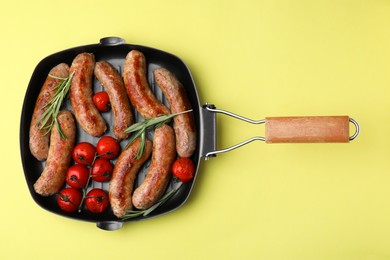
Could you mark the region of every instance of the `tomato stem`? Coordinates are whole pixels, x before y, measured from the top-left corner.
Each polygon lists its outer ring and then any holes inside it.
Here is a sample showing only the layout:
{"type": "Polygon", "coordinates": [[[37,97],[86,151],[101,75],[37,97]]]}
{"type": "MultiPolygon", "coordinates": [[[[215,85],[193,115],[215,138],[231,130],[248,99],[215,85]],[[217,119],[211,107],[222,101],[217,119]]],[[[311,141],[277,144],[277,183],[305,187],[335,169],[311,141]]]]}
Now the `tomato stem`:
{"type": "Polygon", "coordinates": [[[94,159],[104,156],[108,155],[112,155],[115,153],[109,152],[105,152],[107,153],[100,154],[96,154],[96,158],[94,159]]]}
{"type": "Polygon", "coordinates": [[[82,208],[83,205],[86,198],[87,190],[88,187],[92,177],[92,172],[93,166],[95,162],[99,155],[96,153],[95,152],[94,158],[91,165],[90,165],[88,178],[86,186],[82,189],[82,199],[78,208],[78,212],[81,212],[82,208]]]}

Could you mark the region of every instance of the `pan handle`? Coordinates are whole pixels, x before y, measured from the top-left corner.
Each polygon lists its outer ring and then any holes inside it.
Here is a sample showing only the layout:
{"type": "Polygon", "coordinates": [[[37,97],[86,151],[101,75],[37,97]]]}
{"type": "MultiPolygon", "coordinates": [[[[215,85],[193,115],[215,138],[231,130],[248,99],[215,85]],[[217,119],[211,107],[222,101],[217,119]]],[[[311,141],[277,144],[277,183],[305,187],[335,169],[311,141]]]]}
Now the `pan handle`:
{"type": "Polygon", "coordinates": [[[254,141],[264,141],[267,143],[313,143],[336,142],[348,142],[355,139],[360,134],[360,126],[355,120],[346,116],[318,116],[284,117],[271,117],[260,120],[253,120],[233,113],[225,110],[217,109],[214,105],[206,103],[202,108],[202,121],[209,126],[213,125],[209,128],[202,127],[206,130],[202,137],[207,140],[212,138],[213,142],[206,141],[207,145],[203,144],[201,147],[201,155],[207,160],[211,157],[215,157],[217,154],[227,152],[235,149],[254,141]],[[216,134],[215,117],[215,113],[221,113],[252,124],[265,124],[265,137],[256,136],[230,147],[224,149],[216,150],[216,142],[215,138],[216,134]],[[349,136],[349,123],[354,124],[356,131],[352,136],[349,136]]]}
{"type": "Polygon", "coordinates": [[[112,46],[120,45],[125,43],[125,40],[122,38],[114,36],[109,36],[111,37],[105,37],[100,39],[100,43],[101,45],[112,46]]]}
{"type": "Polygon", "coordinates": [[[104,230],[111,231],[117,230],[121,228],[122,228],[123,224],[122,222],[116,221],[105,221],[101,222],[97,222],[96,225],[99,228],[104,230]]]}

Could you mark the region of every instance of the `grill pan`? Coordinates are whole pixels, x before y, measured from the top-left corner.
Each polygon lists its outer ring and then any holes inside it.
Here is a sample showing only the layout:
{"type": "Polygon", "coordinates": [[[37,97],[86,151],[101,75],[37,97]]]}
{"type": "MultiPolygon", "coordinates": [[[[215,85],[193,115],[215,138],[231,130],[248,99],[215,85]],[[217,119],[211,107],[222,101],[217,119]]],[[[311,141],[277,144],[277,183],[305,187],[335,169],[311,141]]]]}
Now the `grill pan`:
{"type": "MultiPolygon", "coordinates": [[[[231,147],[217,151],[216,142],[216,113],[221,113],[250,123],[259,124],[266,123],[266,120],[252,120],[227,111],[218,109],[213,105],[207,103],[201,106],[195,85],[189,69],[183,61],[176,56],[161,50],[139,45],[126,44],[123,39],[116,37],[107,37],[101,39],[99,43],[71,48],[50,55],[39,62],[33,73],[26,91],[21,115],[20,128],[20,147],[22,163],[26,180],[31,196],[37,204],[49,212],[73,219],[96,223],[97,227],[107,230],[115,230],[121,228],[124,222],[142,220],[158,216],[172,211],[183,205],[189,196],[197,175],[201,158],[208,159],[220,153],[229,151],[256,140],[267,141],[265,137],[254,137],[231,147]],[[114,216],[110,209],[100,214],[89,213],[85,208],[80,212],[66,213],[57,206],[56,196],[42,197],[34,191],[33,186],[43,170],[45,163],[35,159],[29,151],[29,129],[32,115],[39,92],[51,68],[60,63],[64,62],[70,65],[77,54],[84,52],[89,52],[95,55],[96,61],[105,60],[109,62],[121,72],[127,53],[134,49],[140,51],[145,55],[147,66],[147,77],[152,90],[160,101],[169,106],[153,77],[153,70],[159,67],[165,67],[173,73],[184,86],[192,106],[197,128],[197,147],[192,157],[196,167],[195,175],[192,181],[184,184],[173,197],[148,215],[131,219],[121,220],[114,216]]],[[[99,138],[90,136],[77,126],[77,132],[76,143],[84,141],[96,144],[99,138]]],[[[137,187],[142,181],[150,164],[150,160],[142,167],[135,184],[137,187]]],[[[87,189],[100,188],[108,191],[109,183],[99,183],[93,182],[87,189]]],[[[349,122],[355,125],[356,132],[345,141],[353,140],[359,133],[359,124],[354,120],[348,117],[349,122]]],[[[111,113],[102,113],[108,125],[112,126],[112,118],[111,113]]],[[[94,92],[103,91],[102,87],[95,78],[93,88],[94,92]]],[[[62,106],[66,109],[72,110],[68,98],[62,106]]],[[[316,125],[326,123],[329,118],[318,118],[320,122],[316,125]]],[[[172,190],[177,183],[171,182],[166,191],[172,190]]],[[[134,110],[135,118],[138,122],[140,116],[134,110]]],[[[126,145],[127,141],[121,141],[122,149],[126,145]]],[[[113,136],[110,128],[105,134],[113,136]]],[[[150,138],[153,133],[148,133],[150,138]]],[[[333,141],[328,139],[322,141],[333,141]]]]}

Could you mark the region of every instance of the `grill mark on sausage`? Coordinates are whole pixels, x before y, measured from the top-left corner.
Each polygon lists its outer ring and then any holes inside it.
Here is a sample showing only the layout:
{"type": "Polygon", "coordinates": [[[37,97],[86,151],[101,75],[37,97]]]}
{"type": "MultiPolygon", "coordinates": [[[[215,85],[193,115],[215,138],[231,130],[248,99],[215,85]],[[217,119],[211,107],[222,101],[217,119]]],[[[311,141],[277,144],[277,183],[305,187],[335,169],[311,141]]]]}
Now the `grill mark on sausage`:
{"type": "MultiPolygon", "coordinates": [[[[183,112],[192,108],[184,87],[173,74],[167,68],[159,68],[154,71],[155,78],[157,83],[164,94],[170,106],[171,112],[174,113],[183,112]]],[[[177,152],[180,157],[190,157],[194,152],[196,148],[197,134],[196,126],[194,116],[192,112],[182,114],[174,117],[174,122],[173,126],[176,134],[176,148],[177,152]]]]}
{"type": "Polygon", "coordinates": [[[173,163],[176,158],[175,139],[175,135],[173,129],[168,125],[165,124],[155,130],[153,140],[153,149],[151,163],[145,178],[139,187],[134,191],[132,201],[135,208],[142,209],[147,209],[159,200],[164,193],[169,182],[171,174],[171,168],[173,163]]]}
{"type": "Polygon", "coordinates": [[[106,123],[94,104],[92,98],[93,93],[92,88],[92,81],[95,62],[95,56],[91,53],[82,53],[77,55],[73,61],[70,69],[70,73],[74,73],[72,80],[72,84],[70,88],[70,101],[77,122],[85,132],[93,136],[99,136],[103,135],[107,128],[106,123]]]}
{"type": "Polygon", "coordinates": [[[146,76],[146,65],[145,56],[140,52],[135,50],[131,50],[126,56],[123,70],[123,76],[125,87],[131,102],[135,108],[141,115],[144,118],[151,118],[156,117],[163,114],[169,114],[170,110],[155,97],[147,81],[146,76]]]}
{"type": "Polygon", "coordinates": [[[112,109],[113,115],[113,128],[112,130],[115,136],[119,139],[124,139],[130,136],[123,131],[130,126],[134,121],[134,117],[126,91],[123,81],[119,73],[109,62],[104,61],[100,61],[96,63],[94,72],[96,77],[107,93],[109,97],[112,109]]]}
{"type": "Polygon", "coordinates": [[[113,212],[115,216],[120,217],[125,214],[126,210],[130,210],[133,208],[132,199],[131,197],[133,192],[135,179],[141,167],[149,158],[152,152],[152,141],[146,138],[145,148],[143,153],[140,159],[135,159],[137,153],[140,145],[140,138],[137,138],[127,149],[123,150],[116,163],[114,169],[112,177],[110,183],[109,192],[109,196],[110,202],[113,212]]]}
{"type": "Polygon", "coordinates": [[[68,168],[72,158],[72,151],[75,145],[76,131],[76,125],[73,116],[70,111],[64,110],[59,112],[57,119],[60,126],[66,137],[65,140],[61,138],[58,130],[56,124],[53,127],[51,131],[50,146],[47,160],[43,171],[34,185],[34,190],[39,194],[43,196],[51,196],[58,192],[65,182],[66,174],[68,168]]]}
{"type": "MultiPolygon", "coordinates": [[[[47,130],[42,130],[38,129],[43,125],[41,121],[38,125],[37,123],[39,119],[46,110],[47,108],[45,107],[51,100],[55,94],[56,90],[56,86],[63,80],[47,76],[38,96],[34,109],[30,125],[29,136],[29,146],[31,154],[38,160],[41,161],[46,160],[48,155],[49,149],[50,133],[46,133],[47,130]]],[[[69,67],[66,63],[61,63],[54,67],[50,70],[49,75],[51,75],[62,78],[65,78],[69,76],[69,67]]],[[[50,123],[51,119],[47,122],[50,123]]]]}

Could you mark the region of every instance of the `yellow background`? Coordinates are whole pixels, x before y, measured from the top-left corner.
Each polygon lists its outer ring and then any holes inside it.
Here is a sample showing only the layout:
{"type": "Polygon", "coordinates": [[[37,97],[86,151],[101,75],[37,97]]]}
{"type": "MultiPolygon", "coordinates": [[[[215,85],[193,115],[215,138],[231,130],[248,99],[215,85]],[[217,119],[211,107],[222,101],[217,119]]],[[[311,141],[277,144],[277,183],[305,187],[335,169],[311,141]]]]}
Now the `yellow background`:
{"type": "MultiPolygon", "coordinates": [[[[390,259],[390,49],[390,0],[326,0],[322,1],[300,0],[161,1],[143,0],[36,1],[3,1],[0,5],[1,108],[1,126],[0,251],[0,259],[277,259],[390,259]],[[24,178],[19,151],[19,123],[24,95],[33,70],[41,59],[63,49],[97,42],[104,36],[121,36],[129,43],[146,45],[174,53],[187,63],[193,75],[202,102],[210,102],[220,107],[257,120],[269,116],[296,115],[348,115],[359,121],[362,131],[358,139],[348,144],[289,144],[269,145],[258,142],[202,163],[195,186],[188,201],[182,208],[164,216],[145,221],[128,223],[120,230],[113,232],[100,230],[92,223],[77,221],[57,216],[42,209],[31,198],[24,178]]],[[[220,115],[218,119],[218,147],[222,148],[264,132],[263,126],[249,125],[220,115]]]]}

